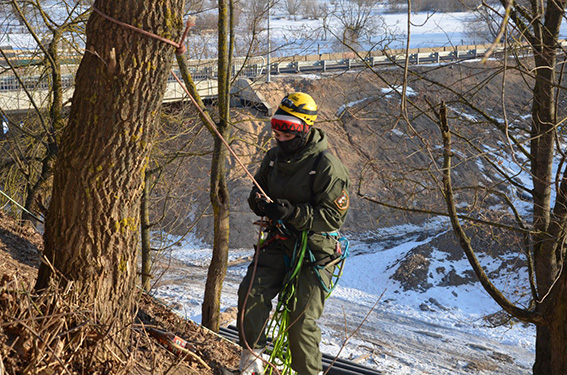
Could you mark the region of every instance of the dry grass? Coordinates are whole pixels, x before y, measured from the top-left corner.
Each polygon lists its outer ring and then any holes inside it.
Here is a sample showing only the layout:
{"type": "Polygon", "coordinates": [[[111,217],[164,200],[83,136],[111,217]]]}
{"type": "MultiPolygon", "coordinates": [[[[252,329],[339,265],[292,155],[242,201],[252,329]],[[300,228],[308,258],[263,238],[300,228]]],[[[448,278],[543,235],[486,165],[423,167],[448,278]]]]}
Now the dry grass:
{"type": "Polygon", "coordinates": [[[4,363],[6,374],[108,374],[112,369],[115,374],[128,373],[128,359],[121,353],[114,353],[110,345],[112,338],[105,335],[103,328],[96,323],[92,311],[78,303],[78,294],[71,288],[58,292],[54,288],[37,295],[27,286],[19,282],[17,276],[2,278],[0,288],[0,350],[4,363]]]}
{"type": "Polygon", "coordinates": [[[143,298],[143,309],[131,327],[131,343],[125,347],[119,347],[103,326],[97,323],[92,311],[80,303],[80,294],[70,288],[63,291],[49,290],[36,294],[14,276],[4,276],[0,282],[0,356],[5,367],[5,375],[28,374],[191,374],[197,375],[214,374],[219,367],[233,367],[234,358],[238,355],[238,349],[202,328],[176,316],[147,296],[143,298]],[[154,332],[156,327],[167,332],[176,332],[177,337],[185,337],[189,344],[185,350],[173,352],[163,340],[156,340],[154,332]],[[154,316],[147,310],[153,310],[154,316]]]}
{"type": "Polygon", "coordinates": [[[164,305],[147,294],[140,294],[129,328],[130,341],[126,344],[118,345],[105,326],[99,324],[91,308],[82,302],[80,291],[74,290],[72,284],[65,289],[53,287],[39,294],[35,292],[32,286],[37,276],[37,266],[42,247],[41,237],[36,232],[23,229],[0,212],[0,375],[20,375],[101,374],[118,375],[125,374],[212,375],[218,373],[220,368],[235,368],[239,357],[239,348],[202,327],[173,313],[164,305]],[[151,335],[152,329],[166,332],[185,339],[191,352],[181,351],[174,353],[151,335]]]}

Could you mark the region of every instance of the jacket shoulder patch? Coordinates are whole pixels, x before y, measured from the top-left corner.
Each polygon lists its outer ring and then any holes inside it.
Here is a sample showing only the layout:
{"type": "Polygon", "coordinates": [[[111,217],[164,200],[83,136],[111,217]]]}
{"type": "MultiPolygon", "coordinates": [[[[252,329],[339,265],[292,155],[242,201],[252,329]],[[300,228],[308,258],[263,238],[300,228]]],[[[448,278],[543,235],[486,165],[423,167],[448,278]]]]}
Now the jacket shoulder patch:
{"type": "Polygon", "coordinates": [[[344,210],[348,209],[349,205],[349,197],[345,190],[342,190],[342,191],[339,197],[333,201],[339,210],[344,210]]]}

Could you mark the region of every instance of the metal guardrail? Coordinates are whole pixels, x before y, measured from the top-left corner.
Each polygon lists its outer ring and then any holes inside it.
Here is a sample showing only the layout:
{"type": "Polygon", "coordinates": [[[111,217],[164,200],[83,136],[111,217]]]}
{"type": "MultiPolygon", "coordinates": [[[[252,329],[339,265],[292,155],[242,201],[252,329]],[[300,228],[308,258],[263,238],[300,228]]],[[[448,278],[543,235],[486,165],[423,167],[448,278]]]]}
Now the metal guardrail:
{"type": "MultiPolygon", "coordinates": [[[[363,59],[359,58],[342,58],[344,54],[323,57],[321,56],[306,56],[291,58],[280,58],[275,62],[270,64],[271,74],[314,72],[324,72],[332,70],[346,70],[356,68],[397,63],[405,63],[406,54],[395,54],[388,56],[370,56],[363,59]],[[332,58],[337,56],[341,58],[332,58]]],[[[20,76],[21,82],[13,75],[0,75],[0,105],[5,112],[25,112],[33,108],[31,100],[25,92],[33,93],[33,100],[41,106],[49,102],[48,96],[51,85],[51,77],[47,75],[41,75],[37,68],[29,68],[28,73],[23,72],[20,76]]],[[[202,99],[210,99],[217,96],[217,67],[216,60],[188,61],[189,69],[202,99]]],[[[410,64],[437,63],[469,59],[481,56],[487,51],[475,49],[463,51],[443,51],[411,54],[409,58],[410,64]]],[[[257,80],[266,76],[267,68],[265,59],[261,57],[249,59],[236,59],[232,67],[232,74],[253,80],[257,80]]],[[[71,98],[73,92],[75,76],[78,64],[62,65],[62,85],[66,99],[71,98]]],[[[163,102],[174,102],[185,99],[186,95],[170,74],[163,102]]],[[[179,72],[174,68],[175,73],[179,76],[179,72]]]]}
{"type": "MultiPolygon", "coordinates": [[[[15,76],[8,73],[0,76],[0,92],[5,92],[18,91],[26,89],[31,91],[38,90],[48,90],[52,86],[50,77],[39,73],[36,68],[30,68],[28,74],[24,71],[20,74],[21,82],[15,76]]],[[[236,59],[232,67],[233,76],[237,73],[244,77],[253,79],[259,77],[265,70],[265,59],[262,57],[247,59],[236,59]]],[[[212,80],[217,78],[217,71],[216,60],[190,60],[188,63],[190,73],[195,81],[212,80]]],[[[68,74],[62,74],[62,88],[70,88],[74,86],[75,74],[79,64],[69,64],[64,66],[68,74]]],[[[168,79],[168,82],[177,82],[171,74],[168,79]]],[[[177,75],[180,76],[179,70],[174,70],[177,75]]]]}
{"type": "MultiPolygon", "coordinates": [[[[316,56],[310,56],[291,58],[284,58],[271,64],[271,74],[286,73],[315,72],[320,71],[325,72],[331,70],[344,70],[365,67],[373,67],[381,65],[405,64],[407,54],[405,50],[395,50],[393,51],[385,51],[385,54],[367,56],[370,54],[362,52],[357,56],[352,52],[348,58],[316,58],[316,56]]],[[[469,46],[460,46],[437,48],[410,49],[408,62],[413,65],[422,64],[443,63],[463,61],[472,59],[483,58],[491,50],[491,57],[500,57],[507,50],[511,52],[512,48],[517,55],[528,55],[530,51],[528,45],[507,46],[497,45],[492,49],[493,45],[471,45],[469,46]]],[[[557,47],[564,52],[567,47],[567,41],[560,40],[557,47]]]]}
{"type": "MultiPolygon", "coordinates": [[[[31,76],[23,76],[22,81],[23,85],[19,82],[15,76],[0,76],[0,92],[17,91],[24,89],[24,88],[31,91],[34,90],[46,90],[50,89],[52,85],[50,79],[40,76],[35,75],[31,76]]],[[[62,76],[62,87],[65,88],[72,87],[74,84],[75,75],[70,74],[62,76]]]]}
{"type": "MultiPolygon", "coordinates": [[[[406,59],[406,54],[397,54],[395,55],[372,56],[364,58],[359,57],[330,60],[302,61],[284,61],[276,62],[271,64],[271,73],[274,74],[288,73],[315,72],[319,71],[324,72],[332,70],[345,70],[364,67],[372,67],[381,65],[404,64],[406,59]]],[[[480,58],[484,56],[489,49],[478,49],[413,53],[409,53],[409,64],[425,64],[451,62],[480,58]]],[[[495,50],[494,53],[499,54],[503,50],[495,50]]]]}
{"type": "MultiPolygon", "coordinates": [[[[405,64],[407,54],[405,50],[391,50],[385,54],[375,51],[371,54],[365,52],[357,56],[353,53],[287,57],[274,59],[269,68],[271,74],[315,72],[325,72],[333,70],[345,70],[366,67],[373,67],[382,65],[405,64]]],[[[490,44],[481,46],[464,46],[409,50],[408,64],[436,64],[482,58],[490,49],[490,44]]],[[[32,71],[28,74],[22,73],[23,85],[13,75],[0,75],[0,95],[4,93],[21,91],[25,89],[38,91],[47,90],[51,87],[50,77],[32,71]]],[[[191,74],[196,83],[204,90],[204,97],[211,97],[216,95],[216,83],[210,82],[217,79],[217,67],[216,60],[210,60],[189,60],[188,64],[191,74]]],[[[232,67],[232,74],[255,80],[265,77],[267,72],[266,60],[262,57],[247,58],[236,58],[232,67]]],[[[65,72],[62,76],[62,84],[63,88],[71,89],[74,84],[74,79],[78,64],[63,65],[65,72]]],[[[504,51],[504,47],[498,46],[491,51],[493,56],[501,55],[504,51]]],[[[176,100],[176,93],[166,97],[166,101],[176,100]]],[[[563,48],[567,46],[567,42],[561,41],[559,47],[563,48]]],[[[13,50],[10,56],[18,59],[18,54],[13,50]]],[[[169,79],[170,87],[175,81],[171,75],[169,79]]],[[[526,46],[514,47],[520,50],[526,46]]],[[[28,56],[24,51],[21,56],[28,56]]],[[[181,93],[178,98],[185,96],[181,93]]]]}
{"type": "MultiPolygon", "coordinates": [[[[276,58],[276,62],[270,63],[270,73],[275,74],[309,72],[324,72],[332,70],[344,70],[368,66],[372,67],[380,65],[403,64],[406,58],[405,53],[392,54],[360,58],[351,53],[352,57],[332,58],[336,55],[348,55],[346,54],[329,54],[325,57],[319,56],[309,56],[276,58]]],[[[439,63],[454,61],[459,61],[483,57],[489,48],[468,48],[460,46],[451,50],[441,51],[415,52],[410,51],[409,60],[410,64],[439,63]]],[[[30,90],[41,89],[46,89],[50,88],[50,82],[46,76],[32,75],[24,75],[24,83],[23,87],[14,76],[6,75],[0,77],[0,92],[15,91],[25,88],[30,90]]],[[[241,77],[257,79],[266,75],[267,71],[266,61],[262,56],[249,59],[237,58],[232,68],[232,75],[239,73],[241,77]]],[[[217,78],[216,60],[191,60],[187,62],[193,79],[197,81],[217,78]]],[[[72,87],[74,83],[74,72],[78,65],[64,65],[73,72],[69,74],[63,75],[63,88],[72,87]]],[[[502,52],[503,48],[495,48],[493,53],[497,54],[502,52]]],[[[174,78],[170,76],[169,81],[174,83],[174,78]]],[[[394,52],[403,52],[402,49],[394,52]]]]}

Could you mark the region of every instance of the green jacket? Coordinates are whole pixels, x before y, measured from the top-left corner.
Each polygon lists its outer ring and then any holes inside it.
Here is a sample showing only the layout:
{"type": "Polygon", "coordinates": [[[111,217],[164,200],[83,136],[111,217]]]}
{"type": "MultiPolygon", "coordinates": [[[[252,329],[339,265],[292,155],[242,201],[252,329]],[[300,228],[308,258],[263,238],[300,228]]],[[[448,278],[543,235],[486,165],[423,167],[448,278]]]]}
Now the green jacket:
{"type": "MultiPolygon", "coordinates": [[[[319,154],[328,148],[327,135],[321,129],[313,128],[306,144],[299,152],[287,158],[276,146],[268,151],[255,178],[271,199],[287,199],[296,207],[295,211],[285,222],[299,231],[305,230],[316,233],[337,231],[341,227],[345,220],[349,205],[349,197],[348,192],[350,181],[348,170],[336,157],[329,152],[325,152],[321,157],[316,167],[316,171],[312,186],[310,173],[319,154]]],[[[254,198],[252,193],[249,200],[254,198]]]]}

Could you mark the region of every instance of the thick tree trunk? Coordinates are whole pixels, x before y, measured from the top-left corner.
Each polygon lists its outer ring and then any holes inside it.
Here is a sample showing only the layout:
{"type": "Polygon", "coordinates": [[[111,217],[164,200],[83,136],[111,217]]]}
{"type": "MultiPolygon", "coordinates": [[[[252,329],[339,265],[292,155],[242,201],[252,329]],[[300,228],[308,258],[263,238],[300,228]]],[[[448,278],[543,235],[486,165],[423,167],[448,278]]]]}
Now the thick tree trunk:
{"type": "MultiPolygon", "coordinates": [[[[84,298],[93,308],[100,323],[112,326],[111,332],[119,344],[128,336],[125,327],[132,321],[132,306],[134,301],[136,268],[135,258],[139,241],[139,211],[144,172],[152,139],[153,125],[160,107],[173,57],[174,47],[116,24],[93,12],[88,22],[86,51],[78,70],[69,121],[62,136],[54,177],[52,200],[47,214],[45,237],[45,255],[66,281],[73,282],[84,298]]],[[[121,21],[173,39],[178,39],[182,26],[183,0],[156,0],[151,2],[98,0],[93,5],[104,13],[121,21]]],[[[53,275],[49,266],[41,264],[36,289],[46,288],[53,275]]]]}

